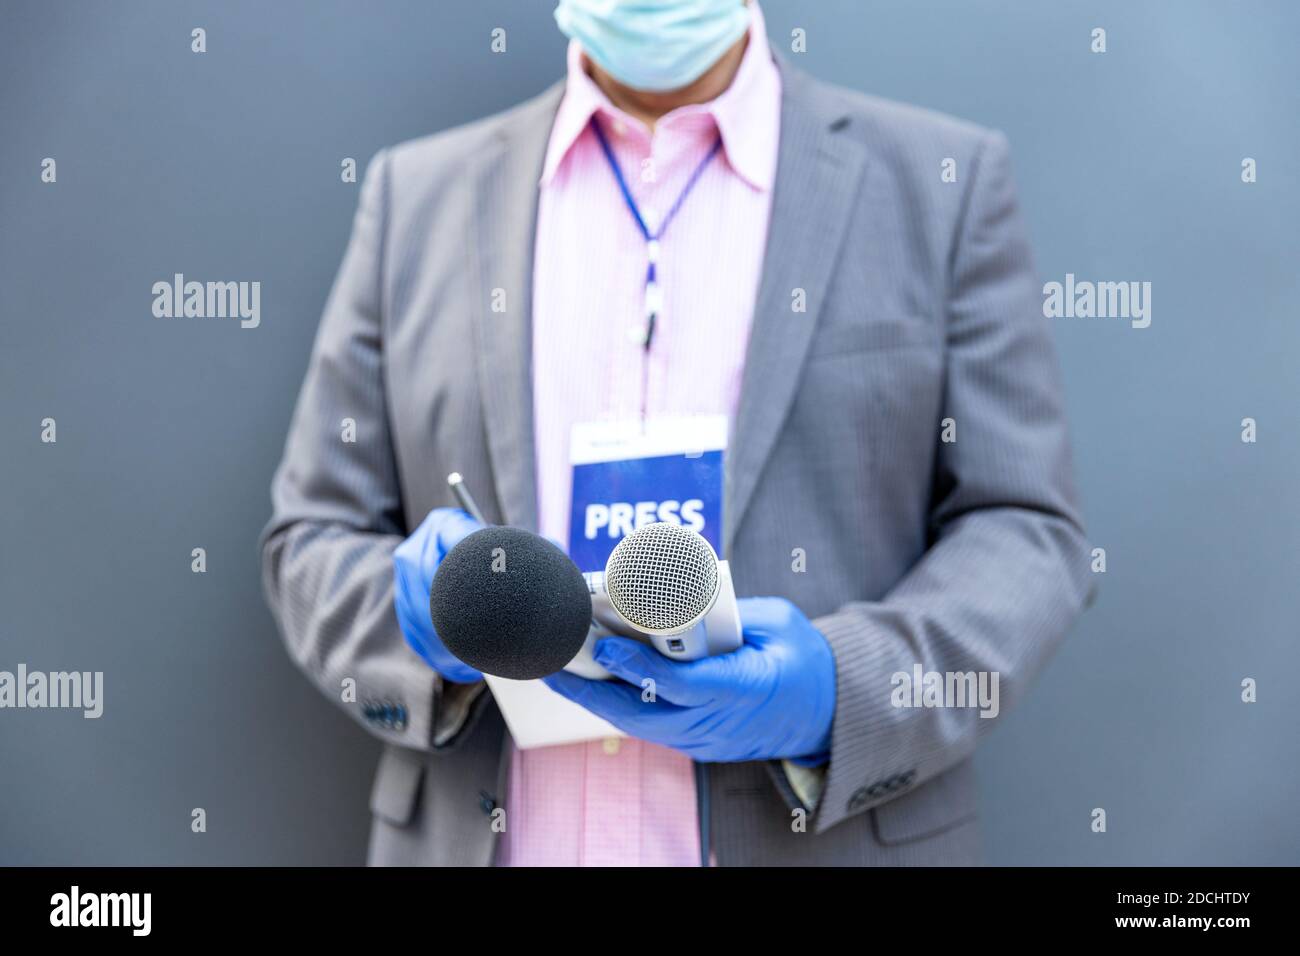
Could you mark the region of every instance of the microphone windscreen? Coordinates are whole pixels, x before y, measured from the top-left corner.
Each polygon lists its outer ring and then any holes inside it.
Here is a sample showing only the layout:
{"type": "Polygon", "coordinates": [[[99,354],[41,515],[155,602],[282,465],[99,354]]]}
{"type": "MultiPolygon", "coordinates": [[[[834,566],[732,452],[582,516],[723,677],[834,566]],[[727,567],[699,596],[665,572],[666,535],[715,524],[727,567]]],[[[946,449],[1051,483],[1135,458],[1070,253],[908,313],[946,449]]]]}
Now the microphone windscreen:
{"type": "Polygon", "coordinates": [[[433,627],[446,648],[461,661],[484,673],[515,680],[536,679],[562,670],[584,645],[593,613],[586,579],[566,554],[547,539],[518,528],[492,525],[470,534],[452,549],[437,567],[429,599],[433,627]]]}

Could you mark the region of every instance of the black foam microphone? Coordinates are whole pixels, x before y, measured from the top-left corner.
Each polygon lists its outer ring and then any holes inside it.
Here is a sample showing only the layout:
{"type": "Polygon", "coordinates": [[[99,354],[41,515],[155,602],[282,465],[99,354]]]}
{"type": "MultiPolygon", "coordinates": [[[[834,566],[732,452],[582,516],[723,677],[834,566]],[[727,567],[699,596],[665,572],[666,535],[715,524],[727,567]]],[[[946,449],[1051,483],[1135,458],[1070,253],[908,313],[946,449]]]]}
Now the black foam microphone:
{"type": "Polygon", "coordinates": [[[582,649],[593,616],[589,590],[583,575],[564,552],[547,539],[518,528],[491,525],[467,536],[448,553],[436,570],[430,596],[430,612],[436,633],[448,650],[465,663],[486,674],[517,680],[535,679],[560,671],[582,649]]]}

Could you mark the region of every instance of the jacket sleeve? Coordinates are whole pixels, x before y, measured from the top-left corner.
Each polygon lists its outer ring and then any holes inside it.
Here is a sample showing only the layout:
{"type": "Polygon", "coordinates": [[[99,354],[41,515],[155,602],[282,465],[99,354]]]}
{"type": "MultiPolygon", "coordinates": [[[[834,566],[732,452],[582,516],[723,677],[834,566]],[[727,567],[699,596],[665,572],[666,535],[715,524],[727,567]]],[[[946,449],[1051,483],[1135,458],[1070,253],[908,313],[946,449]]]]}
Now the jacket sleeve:
{"type": "Polygon", "coordinates": [[[1044,664],[1092,593],[1089,556],[1074,489],[1058,366],[1013,185],[1005,137],[993,132],[982,143],[973,165],[951,249],[946,319],[946,374],[943,418],[952,418],[956,441],[941,441],[942,422],[934,423],[938,450],[930,517],[930,548],[882,601],[850,603],[814,621],[832,646],[837,666],[837,700],[830,760],[814,819],[817,832],[918,787],[971,754],[979,734],[998,722],[980,717],[978,708],[894,707],[892,674],[922,672],[996,672],[1000,712],[1005,712],[1044,664]]]}
{"type": "Polygon", "coordinates": [[[482,686],[469,684],[443,696],[441,678],[406,645],[395,615],[392,553],[406,535],[397,471],[384,394],[382,351],[383,276],[388,193],[386,154],[381,152],[368,166],[348,247],[324,311],[272,491],[273,514],[262,536],[263,587],[291,657],[324,694],[381,740],[424,750],[450,742],[482,686]]]}

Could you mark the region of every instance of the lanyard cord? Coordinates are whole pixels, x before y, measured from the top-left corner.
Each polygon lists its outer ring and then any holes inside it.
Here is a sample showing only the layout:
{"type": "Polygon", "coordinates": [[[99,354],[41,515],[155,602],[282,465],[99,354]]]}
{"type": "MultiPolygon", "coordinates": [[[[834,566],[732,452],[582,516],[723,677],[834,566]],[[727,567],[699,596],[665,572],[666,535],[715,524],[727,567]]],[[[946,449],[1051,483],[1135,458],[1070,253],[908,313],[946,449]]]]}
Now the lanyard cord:
{"type": "Polygon", "coordinates": [[[722,147],[722,139],[720,134],[709,151],[693,172],[656,233],[652,234],[648,228],[633,197],[605,134],[593,114],[591,124],[620,189],[627,206],[647,242],[658,240],[674,217],[693,188],[706,167],[722,147]]]}
{"type": "MultiPolygon", "coordinates": [[[[723,146],[720,133],[707,154],[694,170],[656,232],[651,233],[636,203],[607,138],[593,113],[590,123],[622,194],[626,204],[650,249],[650,253],[645,281],[647,286],[657,286],[656,266],[658,254],[657,243],[679,210],[707,166],[723,146]]],[[[653,334],[658,302],[648,307],[648,319],[644,345],[648,350],[653,334]]]]}
{"type": "Polygon", "coordinates": [[[657,280],[657,264],[659,253],[659,239],[674,218],[705,169],[722,147],[722,138],[720,133],[711,148],[692,173],[655,233],[651,233],[637,205],[608,140],[593,112],[590,125],[597,138],[609,166],[616,180],[626,205],[646,242],[648,263],[645,279],[644,293],[646,320],[641,339],[643,362],[641,405],[641,418],[643,426],[647,413],[649,368],[646,362],[655,331],[657,315],[662,303],[657,280]]]}

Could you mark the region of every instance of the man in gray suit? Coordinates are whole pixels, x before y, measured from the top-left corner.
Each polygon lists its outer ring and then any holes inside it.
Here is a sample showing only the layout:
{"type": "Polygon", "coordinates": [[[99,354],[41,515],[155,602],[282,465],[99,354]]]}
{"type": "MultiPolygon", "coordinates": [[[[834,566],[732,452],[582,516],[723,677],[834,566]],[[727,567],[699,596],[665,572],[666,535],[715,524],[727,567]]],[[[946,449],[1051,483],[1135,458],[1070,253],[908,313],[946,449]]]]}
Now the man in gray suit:
{"type": "MultiPolygon", "coordinates": [[[[631,5],[561,0],[556,18],[572,39],[569,80],[498,116],[381,152],[368,171],[351,241],[324,315],[273,492],[274,513],[263,538],[265,588],[291,654],[321,690],[385,743],[372,797],[372,864],[466,864],[605,861],[684,862],[743,864],[969,864],[980,860],[970,754],[991,721],[944,689],[991,685],[997,697],[982,713],[1006,711],[1043,665],[1091,594],[1087,549],[1073,489],[1058,373],[1001,134],[820,83],[769,52],[757,6],[737,0],[669,0],[631,5]],[[566,677],[554,687],[630,732],[669,802],[684,753],[695,755],[690,804],[660,818],[614,794],[595,792],[604,819],[534,811],[579,763],[523,761],[481,679],[448,659],[419,606],[440,556],[466,531],[443,478],[461,470],[490,520],[549,533],[546,499],[559,473],[550,454],[563,400],[621,387],[551,347],[587,309],[603,314],[624,293],[663,313],[661,355],[708,328],[725,330],[708,351],[738,385],[734,405],[721,390],[715,404],[730,417],[722,539],[738,594],[779,598],[743,604],[746,666],[708,672],[711,692],[695,695],[697,671],[663,672],[663,702],[630,717],[616,707],[619,687],[566,677]],[[636,147],[613,137],[636,123],[647,151],[677,123],[703,138],[663,202],[682,215],[649,229],[637,207],[650,193],[625,181],[619,166],[636,147]],[[662,293],[639,258],[624,287],[611,259],[596,283],[560,240],[582,208],[578,231],[622,228],[653,265],[663,246],[662,293]],[[719,274],[693,250],[720,230],[742,258],[719,274]],[[731,283],[717,310],[691,312],[673,284],[704,302],[711,283],[731,283]],[[768,183],[760,148],[770,135],[773,163],[768,183]],[[755,242],[751,283],[742,257],[755,242]]],[[[692,389],[678,362],[653,365],[653,320],[630,355],[663,376],[660,402],[692,389]]],[[[642,659],[619,674],[630,682],[655,665],[642,659]]],[[[622,362],[615,345],[590,355],[622,362]]],[[[598,260],[607,241],[578,252],[598,260]]]]}

